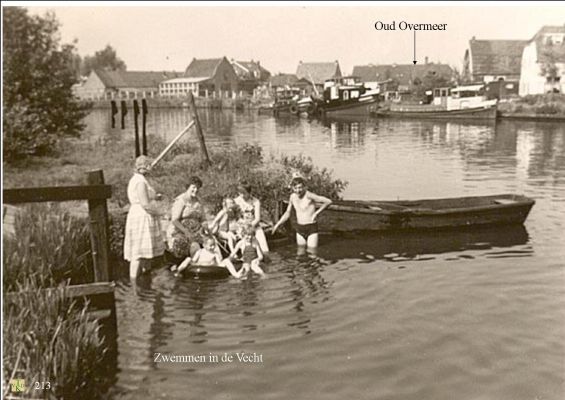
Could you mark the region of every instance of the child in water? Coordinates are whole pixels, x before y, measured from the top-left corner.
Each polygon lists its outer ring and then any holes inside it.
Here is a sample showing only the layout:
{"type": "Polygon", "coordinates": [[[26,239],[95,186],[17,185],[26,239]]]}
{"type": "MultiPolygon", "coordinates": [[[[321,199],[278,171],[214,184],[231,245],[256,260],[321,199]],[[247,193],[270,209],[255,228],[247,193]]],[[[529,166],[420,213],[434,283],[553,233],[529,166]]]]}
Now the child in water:
{"type": "Polygon", "coordinates": [[[176,271],[175,275],[178,275],[190,265],[207,266],[218,266],[227,268],[232,276],[239,278],[241,274],[236,271],[229,257],[222,261],[221,253],[216,248],[216,240],[212,237],[205,237],[203,244],[204,247],[197,251],[192,257],[188,257],[180,264],[178,268],[172,268],[171,271],[176,271]]]}
{"type": "Polygon", "coordinates": [[[223,199],[222,208],[218,213],[211,224],[210,229],[213,234],[217,234],[219,238],[225,241],[228,245],[230,253],[234,251],[236,241],[238,240],[237,233],[237,207],[233,199],[229,197],[223,199]]]}
{"type": "Polygon", "coordinates": [[[251,226],[246,226],[243,231],[243,238],[236,245],[234,250],[230,256],[230,258],[234,258],[237,252],[241,250],[243,264],[241,269],[239,272],[239,276],[243,278],[247,275],[250,269],[259,275],[264,276],[264,271],[260,268],[259,264],[264,258],[260,247],[255,240],[255,229],[251,226]]]}

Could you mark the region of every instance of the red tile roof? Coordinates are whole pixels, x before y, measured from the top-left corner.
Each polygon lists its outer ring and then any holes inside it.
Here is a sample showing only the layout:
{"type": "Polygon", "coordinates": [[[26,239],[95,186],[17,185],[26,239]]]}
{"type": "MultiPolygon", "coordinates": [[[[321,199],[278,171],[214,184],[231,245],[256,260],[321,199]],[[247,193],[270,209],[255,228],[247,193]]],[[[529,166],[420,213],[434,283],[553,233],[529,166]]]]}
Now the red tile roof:
{"type": "Polygon", "coordinates": [[[325,80],[342,76],[338,61],[332,62],[323,62],[303,63],[302,61],[298,64],[296,75],[299,79],[303,78],[312,81],[316,84],[323,84],[325,80]]]}
{"type": "Polygon", "coordinates": [[[539,63],[552,62],[565,63],[565,41],[562,37],[561,43],[553,43],[552,41],[548,41],[548,35],[551,36],[557,34],[565,35],[565,26],[543,26],[531,41],[535,41],[537,49],[537,62],[539,63]]]}
{"type": "Polygon", "coordinates": [[[158,87],[160,82],[181,76],[181,72],[167,71],[158,72],[154,71],[134,71],[108,70],[98,69],[94,71],[96,74],[107,88],[122,88],[126,87],[131,88],[158,87]]]}
{"type": "Polygon", "coordinates": [[[218,66],[225,58],[217,58],[215,59],[193,59],[192,61],[185,71],[184,77],[205,77],[210,78],[214,76],[216,72],[218,66]]]}
{"type": "Polygon", "coordinates": [[[238,61],[232,60],[231,63],[238,77],[245,79],[253,78],[254,79],[264,80],[268,80],[271,75],[271,73],[262,66],[261,66],[259,62],[253,61],[238,61]]]}
{"type": "Polygon", "coordinates": [[[524,40],[479,40],[471,39],[469,43],[472,67],[472,73],[474,76],[495,75],[520,75],[522,54],[524,48],[528,42],[524,40]]]}
{"type": "Polygon", "coordinates": [[[358,77],[364,82],[380,82],[392,79],[396,81],[401,85],[409,86],[416,78],[421,79],[428,74],[431,74],[444,77],[447,79],[453,79],[453,71],[451,67],[445,64],[428,63],[430,64],[404,64],[398,65],[394,64],[390,65],[373,65],[355,66],[352,75],[358,77]]]}

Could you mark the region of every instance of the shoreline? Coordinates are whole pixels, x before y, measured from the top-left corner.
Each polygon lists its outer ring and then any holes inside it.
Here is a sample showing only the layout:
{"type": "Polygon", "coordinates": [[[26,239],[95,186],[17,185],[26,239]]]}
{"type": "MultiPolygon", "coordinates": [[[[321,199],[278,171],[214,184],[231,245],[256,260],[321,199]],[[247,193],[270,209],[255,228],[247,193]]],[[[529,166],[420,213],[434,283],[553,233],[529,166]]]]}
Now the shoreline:
{"type": "Polygon", "coordinates": [[[542,114],[530,113],[517,113],[499,112],[496,119],[505,120],[519,120],[539,122],[558,122],[565,121],[565,115],[542,114]]]}

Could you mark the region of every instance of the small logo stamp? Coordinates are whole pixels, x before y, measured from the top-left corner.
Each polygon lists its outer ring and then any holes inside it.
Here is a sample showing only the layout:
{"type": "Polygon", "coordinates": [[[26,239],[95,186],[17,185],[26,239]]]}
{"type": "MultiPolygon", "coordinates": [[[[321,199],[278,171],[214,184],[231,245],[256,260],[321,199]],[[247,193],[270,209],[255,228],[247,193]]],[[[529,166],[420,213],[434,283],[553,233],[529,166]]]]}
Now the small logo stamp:
{"type": "Polygon", "coordinates": [[[10,379],[11,392],[15,393],[24,392],[25,392],[25,380],[23,379],[12,379],[11,381],[10,379]]]}

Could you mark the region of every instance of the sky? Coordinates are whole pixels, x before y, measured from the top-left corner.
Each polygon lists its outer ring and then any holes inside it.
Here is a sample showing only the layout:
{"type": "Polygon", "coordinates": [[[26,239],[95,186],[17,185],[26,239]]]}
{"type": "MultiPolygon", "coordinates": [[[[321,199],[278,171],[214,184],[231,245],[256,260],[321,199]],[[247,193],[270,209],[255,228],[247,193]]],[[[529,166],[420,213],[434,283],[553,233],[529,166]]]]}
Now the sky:
{"type": "Polygon", "coordinates": [[[565,25],[565,2],[539,3],[466,3],[462,6],[450,2],[432,3],[384,3],[314,3],[285,5],[268,3],[244,3],[214,6],[190,3],[170,3],[166,8],[154,3],[132,2],[113,7],[108,3],[89,2],[86,6],[80,2],[68,7],[65,3],[15,3],[26,6],[32,14],[42,14],[49,10],[54,12],[61,25],[60,29],[62,42],[67,43],[77,39],[77,49],[81,56],[90,55],[110,44],[130,70],[185,70],[193,58],[218,58],[223,56],[241,61],[257,60],[272,73],[295,73],[299,61],[310,62],[328,62],[338,60],[344,74],[349,74],[355,65],[378,64],[409,64],[414,58],[414,32],[399,30],[399,22],[448,24],[445,31],[421,31],[416,33],[416,60],[421,63],[427,55],[430,62],[442,62],[460,68],[468,41],[474,36],[478,39],[529,39],[544,25],[565,25]],[[389,23],[396,21],[396,31],[377,31],[374,24],[378,21],[389,23]]]}

